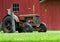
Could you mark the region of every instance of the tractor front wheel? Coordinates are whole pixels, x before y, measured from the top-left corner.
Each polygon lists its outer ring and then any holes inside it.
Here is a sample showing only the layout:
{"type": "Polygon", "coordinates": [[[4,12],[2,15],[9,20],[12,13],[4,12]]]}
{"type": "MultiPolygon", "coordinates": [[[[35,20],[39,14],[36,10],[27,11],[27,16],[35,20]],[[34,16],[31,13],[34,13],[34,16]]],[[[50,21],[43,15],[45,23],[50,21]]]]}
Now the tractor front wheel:
{"type": "Polygon", "coordinates": [[[40,26],[38,32],[46,32],[47,30],[47,28],[45,24],[40,24],[40,26]]]}
{"type": "Polygon", "coordinates": [[[33,32],[33,28],[31,24],[25,24],[24,28],[24,32],[33,32]]]}

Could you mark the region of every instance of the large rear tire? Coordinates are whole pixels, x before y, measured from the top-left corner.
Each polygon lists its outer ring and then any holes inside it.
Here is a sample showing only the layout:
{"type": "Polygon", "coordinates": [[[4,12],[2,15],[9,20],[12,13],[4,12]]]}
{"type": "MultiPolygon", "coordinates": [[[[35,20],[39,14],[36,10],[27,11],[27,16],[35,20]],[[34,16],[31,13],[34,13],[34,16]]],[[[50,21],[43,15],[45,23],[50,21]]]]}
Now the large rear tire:
{"type": "MultiPolygon", "coordinates": [[[[2,24],[2,28],[3,32],[7,33],[11,33],[15,32],[15,28],[12,28],[13,24],[12,26],[12,17],[10,16],[6,16],[3,20],[2,24]]],[[[14,23],[14,25],[15,25],[15,24],[14,23]]]]}

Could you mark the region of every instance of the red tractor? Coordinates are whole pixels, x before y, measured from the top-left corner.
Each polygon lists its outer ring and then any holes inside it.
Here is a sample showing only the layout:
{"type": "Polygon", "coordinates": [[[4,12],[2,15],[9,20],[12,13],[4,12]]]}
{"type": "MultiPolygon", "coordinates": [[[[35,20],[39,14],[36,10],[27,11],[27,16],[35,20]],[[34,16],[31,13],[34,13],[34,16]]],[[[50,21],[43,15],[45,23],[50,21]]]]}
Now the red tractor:
{"type": "Polygon", "coordinates": [[[28,14],[16,16],[14,13],[9,10],[8,13],[8,15],[4,17],[3,21],[2,22],[2,28],[3,32],[8,33],[12,33],[16,31],[21,32],[31,32],[35,31],[42,32],[46,32],[47,30],[46,24],[45,23],[41,23],[40,20],[40,16],[37,14],[28,14]],[[9,12],[10,12],[10,13],[9,14],[9,12]]]}

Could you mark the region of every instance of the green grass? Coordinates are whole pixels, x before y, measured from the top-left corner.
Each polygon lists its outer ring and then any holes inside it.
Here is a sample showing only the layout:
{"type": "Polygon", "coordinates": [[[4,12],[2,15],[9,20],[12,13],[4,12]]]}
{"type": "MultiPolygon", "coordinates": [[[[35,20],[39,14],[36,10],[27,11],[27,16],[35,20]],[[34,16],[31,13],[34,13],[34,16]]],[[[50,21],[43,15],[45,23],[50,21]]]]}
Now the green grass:
{"type": "Polygon", "coordinates": [[[37,33],[39,32],[26,33],[6,33],[0,32],[0,42],[60,42],[60,31],[48,31],[45,33],[41,33],[43,32],[37,33]]]}

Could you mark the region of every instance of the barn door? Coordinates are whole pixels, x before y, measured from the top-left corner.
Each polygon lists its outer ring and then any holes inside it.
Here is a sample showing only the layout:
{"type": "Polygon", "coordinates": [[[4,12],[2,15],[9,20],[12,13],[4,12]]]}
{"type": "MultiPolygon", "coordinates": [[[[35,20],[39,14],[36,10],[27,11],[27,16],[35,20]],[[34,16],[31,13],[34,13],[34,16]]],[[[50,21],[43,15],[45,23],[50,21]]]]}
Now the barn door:
{"type": "Polygon", "coordinates": [[[56,0],[51,1],[53,0],[51,0],[47,1],[49,0],[45,1],[44,3],[41,3],[42,7],[42,16],[46,17],[45,18],[43,18],[43,22],[44,20],[47,24],[48,29],[51,30],[60,30],[60,1],[56,0]]]}

